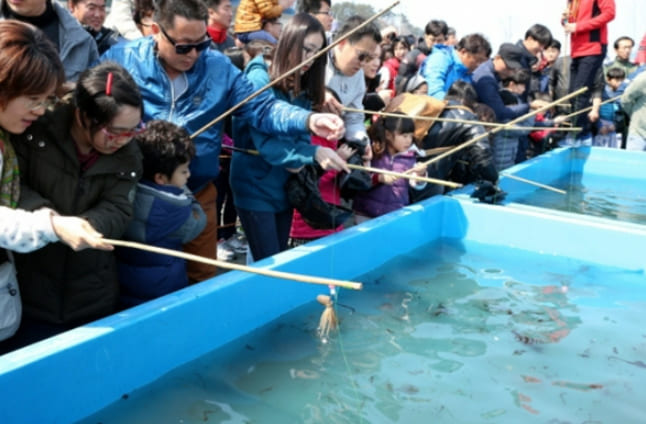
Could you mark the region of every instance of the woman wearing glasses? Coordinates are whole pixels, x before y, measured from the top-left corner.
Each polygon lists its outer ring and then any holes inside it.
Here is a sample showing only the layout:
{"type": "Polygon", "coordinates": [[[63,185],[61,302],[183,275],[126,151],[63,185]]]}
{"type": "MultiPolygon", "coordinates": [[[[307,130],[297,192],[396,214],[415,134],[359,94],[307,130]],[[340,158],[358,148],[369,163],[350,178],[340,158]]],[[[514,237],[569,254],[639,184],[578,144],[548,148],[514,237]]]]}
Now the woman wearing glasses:
{"type": "MultiPolygon", "coordinates": [[[[136,184],[141,174],[141,155],[136,145],[130,142],[133,136],[142,130],[142,100],[138,88],[126,70],[114,63],[106,62],[81,73],[74,92],[72,104],[62,104],[48,112],[21,134],[12,139],[19,157],[23,189],[19,205],[27,209],[49,207],[62,214],[83,216],[98,231],[109,238],[120,238],[132,214],[132,201],[136,184]]],[[[89,250],[75,252],[60,244],[53,244],[33,253],[16,256],[16,263],[23,291],[23,303],[28,317],[56,325],[53,332],[115,312],[118,295],[118,285],[115,261],[112,252],[89,250]]]]}
{"type": "MultiPolygon", "coordinates": [[[[345,166],[344,161],[330,148],[310,144],[310,134],[286,136],[269,135],[250,127],[247,121],[235,118],[234,123],[234,139],[239,147],[260,151],[258,155],[233,152],[230,181],[236,207],[254,259],[259,260],[286,249],[293,211],[286,198],[285,184],[291,172],[296,172],[305,165],[317,162],[326,170],[334,163],[345,166]]],[[[261,54],[249,62],[245,70],[247,77],[258,89],[295,67],[301,62],[311,58],[325,45],[325,36],[322,25],[309,14],[302,13],[294,16],[284,29],[275,51],[274,59],[268,69],[261,54]]],[[[317,109],[323,103],[326,56],[322,55],[276,85],[272,90],[275,97],[306,109],[317,109]]]]}
{"type": "Polygon", "coordinates": [[[94,230],[85,219],[60,215],[50,208],[35,208],[30,212],[17,208],[21,199],[20,175],[17,158],[11,136],[21,134],[39,118],[53,102],[55,91],[64,80],[63,68],[55,47],[39,29],[17,21],[0,21],[0,240],[0,341],[9,337],[18,329],[21,313],[21,306],[14,266],[10,260],[11,256],[5,249],[17,252],[25,252],[37,249],[48,243],[60,241],[77,250],[90,247],[111,249],[110,246],[100,241],[100,234],[94,230]]]}

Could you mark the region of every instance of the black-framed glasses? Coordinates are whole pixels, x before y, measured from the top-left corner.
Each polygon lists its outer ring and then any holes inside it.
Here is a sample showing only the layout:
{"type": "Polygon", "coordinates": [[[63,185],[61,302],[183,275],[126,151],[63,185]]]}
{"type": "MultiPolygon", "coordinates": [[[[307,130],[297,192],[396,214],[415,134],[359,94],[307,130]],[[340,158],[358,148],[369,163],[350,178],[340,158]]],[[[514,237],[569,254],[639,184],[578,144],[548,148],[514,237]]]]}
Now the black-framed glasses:
{"type": "MultiPolygon", "coordinates": [[[[168,34],[161,25],[158,24],[160,29],[163,34],[174,47],[177,54],[182,55],[187,54],[194,49],[198,52],[202,51],[209,47],[211,43],[211,39],[207,39],[203,41],[198,43],[184,44],[179,44],[170,36],[168,34]]],[[[207,37],[206,33],[204,37],[207,37]]]]}
{"type": "Polygon", "coordinates": [[[334,15],[332,11],[330,10],[326,10],[328,11],[313,11],[312,14],[318,14],[327,15],[331,17],[334,17],[334,15]]]}

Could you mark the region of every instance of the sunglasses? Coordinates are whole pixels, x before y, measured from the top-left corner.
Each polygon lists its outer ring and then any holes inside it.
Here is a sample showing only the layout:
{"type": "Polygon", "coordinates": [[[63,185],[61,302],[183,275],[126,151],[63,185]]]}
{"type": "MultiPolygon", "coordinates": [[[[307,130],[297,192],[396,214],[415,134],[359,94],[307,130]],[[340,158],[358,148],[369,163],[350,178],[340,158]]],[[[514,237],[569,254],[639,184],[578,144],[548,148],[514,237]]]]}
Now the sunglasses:
{"type": "Polygon", "coordinates": [[[355,48],[358,54],[358,60],[362,63],[373,59],[374,56],[373,55],[369,53],[355,48]]]}
{"type": "Polygon", "coordinates": [[[125,138],[131,138],[142,133],[146,128],[145,124],[142,120],[136,127],[128,130],[123,131],[113,128],[106,126],[101,128],[102,133],[105,135],[108,140],[111,140],[125,138]]]}
{"type": "MultiPolygon", "coordinates": [[[[198,52],[203,51],[211,45],[211,40],[207,39],[199,43],[185,44],[179,44],[170,36],[167,33],[161,25],[158,26],[163,34],[174,47],[177,54],[182,55],[187,54],[194,49],[198,52]]],[[[207,37],[206,33],[204,37],[207,37]]]]}

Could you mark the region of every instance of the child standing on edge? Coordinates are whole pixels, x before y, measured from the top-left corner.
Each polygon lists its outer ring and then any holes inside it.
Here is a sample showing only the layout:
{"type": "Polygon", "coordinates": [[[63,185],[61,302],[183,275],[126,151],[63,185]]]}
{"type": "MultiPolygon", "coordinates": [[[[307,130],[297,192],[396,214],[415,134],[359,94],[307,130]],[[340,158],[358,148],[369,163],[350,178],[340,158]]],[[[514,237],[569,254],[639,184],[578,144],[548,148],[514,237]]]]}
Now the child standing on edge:
{"type": "Polygon", "coordinates": [[[626,129],[622,119],[621,106],[619,99],[602,105],[599,103],[622,95],[625,88],[624,83],[626,76],[624,69],[617,67],[612,67],[606,71],[606,82],[602,92],[601,98],[593,100],[593,111],[597,116],[590,117],[591,121],[598,120],[597,124],[597,133],[593,139],[593,146],[616,148],[621,147],[621,138],[618,137],[618,130],[623,135],[626,129]]]}
{"type": "MultiPolygon", "coordinates": [[[[189,164],[196,151],[186,131],[174,124],[164,121],[150,121],[145,131],[135,138],[143,154],[143,176],[137,186],[134,203],[134,216],[124,235],[124,239],[148,244],[159,247],[182,251],[182,245],[194,239],[203,229],[206,223],[206,217],[202,209],[186,186],[187,181],[190,176],[189,164]]],[[[117,254],[119,278],[121,289],[121,302],[124,307],[129,307],[188,286],[188,279],[185,260],[155,253],[126,248],[117,248],[117,254]]]]}
{"type": "MultiPolygon", "coordinates": [[[[410,118],[404,117],[383,117],[370,127],[369,134],[372,141],[373,156],[371,167],[402,173],[416,166],[416,151],[413,145],[413,137],[415,129],[414,121],[410,118]]],[[[373,186],[370,190],[359,192],[354,198],[355,223],[360,223],[370,218],[377,217],[403,207],[410,204],[409,187],[418,190],[422,190],[427,183],[419,183],[412,179],[406,179],[383,174],[373,173],[372,178],[373,186]]],[[[426,176],[426,168],[422,166],[416,169],[415,173],[420,176],[426,176]]],[[[394,113],[402,113],[398,111],[394,113]]]]}

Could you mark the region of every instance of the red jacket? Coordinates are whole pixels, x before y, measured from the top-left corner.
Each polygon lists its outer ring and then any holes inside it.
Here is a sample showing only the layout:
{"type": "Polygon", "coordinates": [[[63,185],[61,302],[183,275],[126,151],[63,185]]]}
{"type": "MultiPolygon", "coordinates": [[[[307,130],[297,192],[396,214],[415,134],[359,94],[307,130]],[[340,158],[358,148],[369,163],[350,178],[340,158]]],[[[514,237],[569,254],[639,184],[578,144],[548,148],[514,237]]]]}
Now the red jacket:
{"type": "Polygon", "coordinates": [[[571,23],[576,23],[576,31],[571,36],[571,58],[586,56],[598,55],[602,54],[602,45],[608,45],[608,35],[607,24],[615,18],[615,0],[568,0],[569,12],[568,21],[571,23]]]}
{"type": "MultiPolygon", "coordinates": [[[[305,223],[298,211],[294,210],[290,233],[290,237],[304,239],[317,239],[334,233],[343,230],[343,224],[335,229],[314,229],[305,223]]],[[[338,171],[331,170],[324,173],[319,182],[319,187],[322,199],[329,203],[340,205],[340,192],[337,183],[337,177],[338,171]]],[[[311,141],[312,144],[335,149],[337,148],[337,140],[328,140],[324,138],[316,136],[312,136],[311,141]]]]}
{"type": "Polygon", "coordinates": [[[639,66],[646,63],[646,34],[645,34],[640,42],[636,60],[636,62],[639,66]]]}
{"type": "Polygon", "coordinates": [[[401,62],[397,57],[392,57],[384,62],[383,65],[389,72],[389,77],[390,79],[386,88],[391,90],[395,90],[395,80],[398,74],[401,62]]]}

